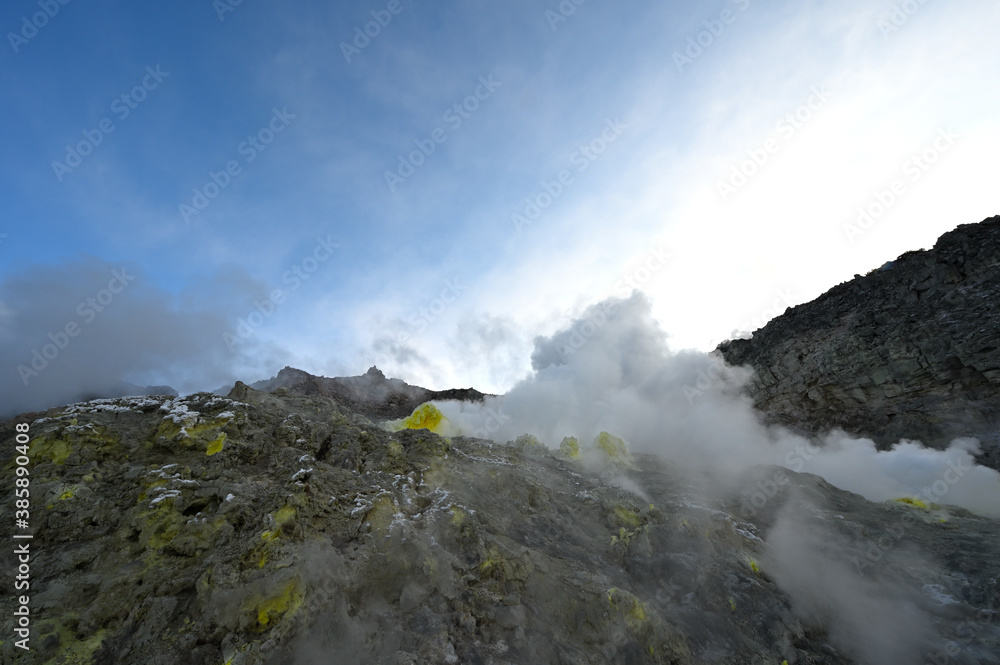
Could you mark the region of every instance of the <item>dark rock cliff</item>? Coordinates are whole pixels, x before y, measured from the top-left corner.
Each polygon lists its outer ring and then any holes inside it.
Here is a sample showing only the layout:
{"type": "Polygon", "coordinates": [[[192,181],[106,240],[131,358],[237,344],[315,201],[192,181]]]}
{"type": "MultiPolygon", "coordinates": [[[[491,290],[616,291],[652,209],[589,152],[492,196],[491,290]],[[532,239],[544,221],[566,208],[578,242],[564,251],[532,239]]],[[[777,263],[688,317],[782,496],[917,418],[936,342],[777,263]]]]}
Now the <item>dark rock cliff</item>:
{"type": "Polygon", "coordinates": [[[974,436],[983,442],[982,463],[1000,469],[1000,215],[976,224],[963,225],[942,236],[931,250],[908,252],[868,274],[837,286],[810,303],[791,308],[748,338],[721,343],[718,350],[730,365],[749,365],[756,373],[749,393],[769,421],[813,432],[839,427],[853,434],[871,437],[883,448],[903,438],[917,439],[929,445],[942,448],[954,437],[974,436]]]}

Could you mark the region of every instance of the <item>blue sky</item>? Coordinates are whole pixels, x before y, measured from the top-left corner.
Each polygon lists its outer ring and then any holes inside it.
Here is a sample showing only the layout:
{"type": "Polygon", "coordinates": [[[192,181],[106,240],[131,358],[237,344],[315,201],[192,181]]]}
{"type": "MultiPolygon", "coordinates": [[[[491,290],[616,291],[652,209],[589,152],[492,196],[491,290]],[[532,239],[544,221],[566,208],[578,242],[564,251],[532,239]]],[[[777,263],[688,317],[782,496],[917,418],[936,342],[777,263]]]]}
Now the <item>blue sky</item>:
{"type": "Polygon", "coordinates": [[[0,139],[5,157],[0,163],[0,387],[13,404],[29,406],[114,378],[195,390],[268,377],[287,364],[325,375],[359,374],[375,362],[389,374],[433,388],[469,386],[502,393],[529,371],[533,338],[559,330],[589,305],[637,286],[648,294],[673,347],[707,349],[910,249],[929,247],[942,232],[997,214],[995,156],[1000,150],[999,3],[971,0],[958,6],[929,1],[613,3],[603,2],[266,2],[95,3],[6,2],[0,12],[4,43],[0,49],[0,139]],[[879,213],[859,227],[859,207],[879,213]]]}

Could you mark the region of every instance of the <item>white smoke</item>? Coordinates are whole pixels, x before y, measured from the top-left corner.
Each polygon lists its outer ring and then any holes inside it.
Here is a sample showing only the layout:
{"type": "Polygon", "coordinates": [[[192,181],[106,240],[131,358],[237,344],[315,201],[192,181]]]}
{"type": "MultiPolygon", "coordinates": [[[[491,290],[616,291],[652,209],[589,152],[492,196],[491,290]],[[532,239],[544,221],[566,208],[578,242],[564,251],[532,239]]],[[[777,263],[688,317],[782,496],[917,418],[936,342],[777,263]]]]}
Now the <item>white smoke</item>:
{"type": "Polygon", "coordinates": [[[604,430],[625,439],[633,451],[662,455],[691,472],[719,481],[757,464],[775,464],[820,475],[833,484],[874,501],[916,496],[927,503],[954,504],[987,516],[1000,517],[1000,473],[973,463],[979,444],[973,439],[958,439],[946,450],[929,449],[916,442],[903,441],[886,451],[877,451],[872,441],[834,431],[817,442],[776,427],[763,426],[749,398],[741,390],[751,376],[746,369],[729,367],[716,355],[690,351],[672,352],[666,335],[653,318],[649,299],[639,292],[626,299],[610,299],[588,309],[568,327],[547,338],[536,338],[532,361],[534,373],[499,398],[489,399],[481,406],[441,403],[442,410],[462,431],[504,442],[528,432],[553,448],[566,436],[574,436],[585,443],[604,430]]]}
{"type": "Polygon", "coordinates": [[[236,333],[235,321],[252,309],[251,301],[267,288],[238,270],[221,269],[176,296],[161,289],[132,264],[112,264],[99,259],[81,258],[50,266],[34,266],[0,282],[0,413],[0,420],[26,411],[46,409],[114,390],[123,380],[140,385],[168,384],[182,393],[213,388],[233,381],[235,377],[262,374],[282,365],[288,354],[251,338],[230,351],[223,336],[236,333]]]}
{"type": "MultiPolygon", "coordinates": [[[[850,544],[829,529],[820,527],[809,515],[808,501],[801,500],[785,503],[767,537],[767,554],[763,562],[772,577],[789,597],[798,615],[808,623],[825,627],[833,643],[847,651],[861,663],[874,665],[884,663],[899,665],[916,665],[924,662],[920,654],[935,642],[936,635],[932,619],[915,605],[914,592],[903,584],[887,579],[871,579],[860,574],[850,562],[850,544]]],[[[908,554],[915,568],[920,563],[915,554],[908,554]]]]}
{"type": "MultiPolygon", "coordinates": [[[[933,503],[958,505],[986,516],[1000,517],[1000,472],[974,464],[978,441],[958,438],[947,450],[929,449],[914,441],[901,441],[889,450],[879,451],[871,440],[834,431],[816,440],[763,424],[743,388],[751,375],[746,369],[729,367],[715,354],[670,351],[666,335],[653,318],[648,298],[638,293],[627,299],[612,299],[593,306],[567,328],[535,342],[533,373],[503,396],[476,405],[447,402],[438,405],[462,432],[503,442],[528,432],[549,446],[558,447],[564,436],[576,436],[582,445],[603,430],[623,438],[633,451],[658,455],[677,463],[705,497],[731,499],[746,488],[747,469],[763,464],[816,474],[834,485],[876,501],[917,497],[933,510],[933,503]]],[[[889,575],[870,576],[855,567],[851,554],[859,549],[830,525],[817,521],[806,497],[794,493],[779,503],[767,534],[764,567],[787,596],[801,621],[827,632],[832,643],[865,665],[890,662],[905,665],[921,663],[921,653],[940,642],[932,615],[920,607],[915,589],[889,575]]],[[[780,469],[757,484],[760,494],[743,495],[742,516],[753,516],[789,479],[780,469]]],[[[906,570],[923,558],[901,546],[893,551],[894,566],[906,570]]],[[[915,567],[934,571],[933,564],[915,567]]]]}

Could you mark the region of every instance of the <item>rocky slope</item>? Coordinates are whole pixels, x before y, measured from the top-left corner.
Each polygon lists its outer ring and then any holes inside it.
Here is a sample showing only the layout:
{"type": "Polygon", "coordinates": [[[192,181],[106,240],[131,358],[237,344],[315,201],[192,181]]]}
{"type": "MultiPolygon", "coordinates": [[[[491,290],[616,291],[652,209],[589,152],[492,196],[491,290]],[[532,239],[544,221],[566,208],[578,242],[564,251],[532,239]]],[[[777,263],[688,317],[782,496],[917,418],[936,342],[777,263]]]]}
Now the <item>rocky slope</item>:
{"type": "Polygon", "coordinates": [[[940,448],[957,436],[975,436],[982,441],[984,452],[981,462],[1000,470],[1000,216],[975,224],[963,225],[942,236],[931,250],[908,252],[867,275],[837,286],[810,303],[791,308],[746,339],[727,341],[717,349],[730,365],[749,365],[757,375],[749,390],[755,402],[770,421],[815,432],[836,427],[873,438],[883,448],[905,437],[940,448]]]}
{"type": "MultiPolygon", "coordinates": [[[[214,395],[103,400],[53,410],[30,423],[30,570],[31,652],[15,647],[12,612],[3,612],[1,662],[55,665],[454,664],[710,663],[772,665],[923,662],[924,653],[960,665],[1000,662],[997,522],[962,511],[902,503],[875,504],[832,487],[817,477],[762,467],[747,473],[741,489],[715,499],[699,498],[690,478],[661,459],[629,455],[613,437],[552,453],[527,436],[504,445],[462,436],[447,440],[425,429],[390,432],[321,394],[264,393],[240,384],[227,399],[214,395]],[[811,525],[825,530],[812,547],[775,537],[786,510],[804,510],[811,525]]],[[[14,505],[14,460],[3,466],[2,506],[14,505]]],[[[0,430],[4,450],[12,450],[18,420],[0,430]]],[[[7,572],[20,565],[12,547],[4,547],[0,562],[7,572]]],[[[5,584],[4,608],[14,602],[5,584]]]]}

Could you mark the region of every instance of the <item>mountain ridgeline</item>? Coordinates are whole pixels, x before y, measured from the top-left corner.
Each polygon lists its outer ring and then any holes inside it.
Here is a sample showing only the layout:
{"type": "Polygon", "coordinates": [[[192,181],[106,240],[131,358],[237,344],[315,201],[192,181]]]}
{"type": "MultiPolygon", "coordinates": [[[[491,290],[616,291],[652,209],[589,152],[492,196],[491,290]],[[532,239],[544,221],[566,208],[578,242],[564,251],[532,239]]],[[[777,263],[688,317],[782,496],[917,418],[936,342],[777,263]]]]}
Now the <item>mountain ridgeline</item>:
{"type": "Polygon", "coordinates": [[[409,384],[399,379],[389,379],[374,365],[364,375],[353,377],[318,377],[290,367],[285,367],[275,377],[253,384],[253,389],[269,392],[283,389],[291,395],[320,395],[333,399],[350,410],[376,420],[397,419],[410,415],[416,407],[423,403],[435,400],[452,400],[481,402],[486,395],[472,388],[435,391],[409,384]]]}

